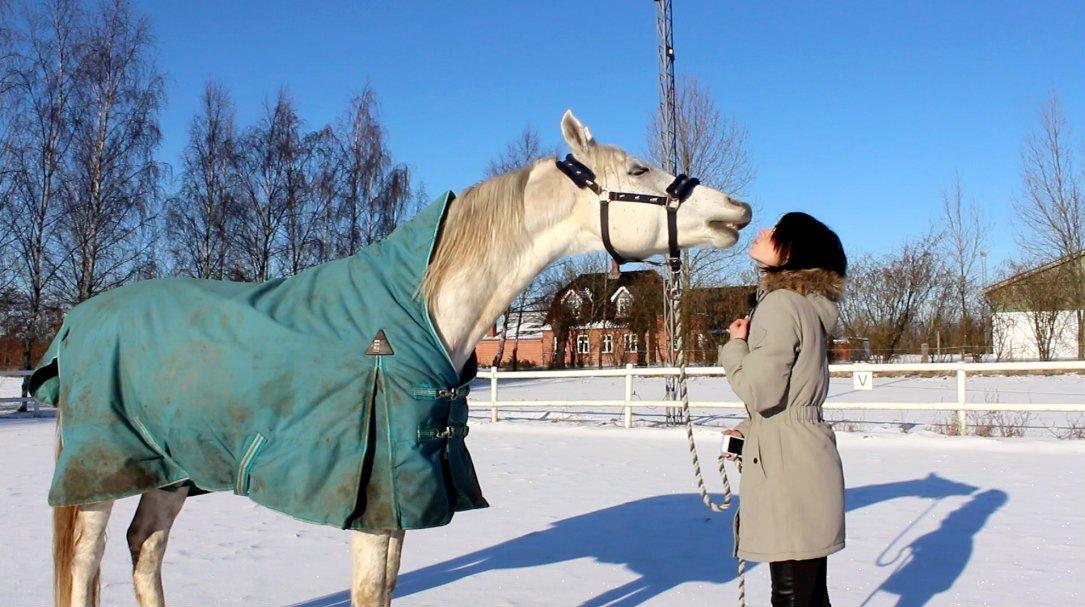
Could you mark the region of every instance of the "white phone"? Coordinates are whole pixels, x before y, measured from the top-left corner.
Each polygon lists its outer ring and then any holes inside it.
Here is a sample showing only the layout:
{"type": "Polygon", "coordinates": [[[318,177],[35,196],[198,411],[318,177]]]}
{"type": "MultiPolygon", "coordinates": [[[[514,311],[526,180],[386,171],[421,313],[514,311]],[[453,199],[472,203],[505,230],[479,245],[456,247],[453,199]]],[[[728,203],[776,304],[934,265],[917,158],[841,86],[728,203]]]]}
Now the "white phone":
{"type": "Polygon", "coordinates": [[[729,453],[737,457],[741,457],[744,443],[744,439],[733,435],[724,435],[721,449],[721,453],[729,453]]]}

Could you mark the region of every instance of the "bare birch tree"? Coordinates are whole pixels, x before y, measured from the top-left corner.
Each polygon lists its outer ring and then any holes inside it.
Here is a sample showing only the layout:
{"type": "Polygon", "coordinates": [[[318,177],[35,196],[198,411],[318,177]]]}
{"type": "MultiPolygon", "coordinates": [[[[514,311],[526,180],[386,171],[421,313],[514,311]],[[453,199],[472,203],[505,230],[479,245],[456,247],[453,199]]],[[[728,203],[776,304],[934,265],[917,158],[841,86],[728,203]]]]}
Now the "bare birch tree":
{"type": "Polygon", "coordinates": [[[282,230],[289,210],[286,197],[286,159],[283,154],[284,143],[296,117],[291,100],[284,91],[280,91],[275,104],[266,106],[264,115],[257,124],[246,131],[239,156],[240,212],[238,227],[239,258],[242,275],[246,280],[261,282],[269,279],[278,272],[274,265],[281,251],[282,230]]]}
{"type": "Polygon", "coordinates": [[[981,290],[980,264],[986,248],[987,237],[990,231],[990,224],[984,220],[974,202],[966,202],[959,175],[956,175],[949,189],[943,193],[940,251],[953,279],[947,283],[948,293],[956,308],[955,318],[960,326],[960,347],[977,346],[988,324],[990,314],[984,305],[981,290]]]}
{"type": "Polygon", "coordinates": [[[340,132],[341,167],[343,183],[339,190],[340,198],[338,206],[341,227],[339,231],[339,255],[351,255],[364,246],[381,239],[392,231],[402,219],[411,198],[411,176],[407,167],[394,162],[385,142],[386,134],[380,122],[376,94],[367,86],[361,94],[354,98],[348,111],[341,121],[340,132]]]}
{"type": "Polygon", "coordinates": [[[237,180],[238,146],[234,107],[225,88],[219,83],[208,81],[201,98],[200,112],[192,119],[189,129],[189,141],[181,157],[181,189],[168,200],[166,224],[170,249],[176,272],[198,278],[221,279],[229,277],[229,268],[236,263],[235,247],[231,236],[237,223],[238,207],[238,184],[237,180]]]}
{"type": "Polygon", "coordinates": [[[368,89],[354,101],[338,128],[330,126],[308,133],[291,97],[282,90],[258,122],[238,136],[233,106],[221,84],[207,83],[200,113],[190,126],[190,140],[182,161],[182,187],[170,200],[167,223],[174,260],[179,271],[199,277],[259,281],[296,273],[312,265],[351,254],[390,233],[406,215],[414,194],[407,167],[396,164],[386,146],[384,131],[377,118],[375,93],[368,89]]]}
{"type": "MultiPolygon", "coordinates": [[[[1085,164],[1074,152],[1074,139],[1057,98],[1052,96],[1040,113],[1040,128],[1025,139],[1021,149],[1022,169],[1022,188],[1013,205],[1017,215],[1018,241],[1021,248],[1033,262],[1047,262],[1061,258],[1075,256],[1085,246],[1085,193],[1082,188],[1085,177],[1085,164]]],[[[1080,263],[1074,262],[1069,270],[1076,296],[1071,304],[1076,311],[1078,330],[1078,358],[1085,356],[1085,272],[1080,263]]]]}
{"type": "Polygon", "coordinates": [[[156,116],[164,101],[163,78],[148,55],[152,47],[148,21],[133,16],[126,0],[111,0],[100,5],[86,25],[73,93],[72,116],[73,141],[62,203],[61,237],[69,254],[61,271],[65,300],[75,304],[138,276],[150,259],[159,170],[154,155],[161,137],[156,116]]]}
{"type": "Polygon", "coordinates": [[[322,201],[315,196],[309,181],[312,170],[311,164],[314,159],[315,136],[303,134],[301,128],[303,123],[291,106],[284,115],[277,153],[281,158],[281,172],[283,203],[286,209],[283,225],[280,268],[284,275],[293,275],[317,262],[317,235],[320,231],[320,220],[325,217],[318,205],[322,201]]]}
{"type": "MultiPolygon", "coordinates": [[[[16,117],[18,96],[14,94],[17,82],[15,42],[16,35],[13,10],[9,0],[0,0],[0,218],[8,217],[7,207],[11,204],[13,193],[15,173],[11,147],[12,125],[16,117]]],[[[15,235],[6,229],[0,233],[0,316],[6,319],[11,312],[13,297],[9,290],[15,281],[16,277],[11,248],[15,235]]]]}
{"type": "Polygon", "coordinates": [[[309,154],[309,162],[307,168],[307,181],[312,199],[314,218],[311,236],[312,263],[322,263],[336,258],[336,234],[338,210],[337,203],[340,198],[342,182],[342,167],[338,141],[334,129],[329,126],[308,136],[309,154]]]}
{"type": "Polygon", "coordinates": [[[8,151],[10,186],[8,202],[3,208],[2,226],[13,238],[13,249],[16,260],[19,322],[23,344],[23,366],[30,369],[33,343],[44,333],[43,320],[47,299],[55,289],[58,267],[67,255],[58,249],[56,234],[61,211],[58,198],[65,188],[63,166],[72,138],[70,123],[73,88],[78,67],[77,54],[81,15],[79,5],[71,0],[54,0],[41,7],[23,7],[21,20],[25,25],[24,40],[6,66],[14,82],[11,94],[17,97],[17,109],[11,117],[8,151]]]}

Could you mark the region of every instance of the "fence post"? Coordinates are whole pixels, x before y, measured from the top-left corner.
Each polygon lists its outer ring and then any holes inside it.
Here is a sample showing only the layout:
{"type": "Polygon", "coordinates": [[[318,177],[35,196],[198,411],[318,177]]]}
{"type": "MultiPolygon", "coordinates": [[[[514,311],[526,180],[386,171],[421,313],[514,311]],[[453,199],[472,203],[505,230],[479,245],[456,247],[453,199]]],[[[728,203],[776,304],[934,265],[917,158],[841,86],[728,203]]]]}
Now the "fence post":
{"type": "Polygon", "coordinates": [[[27,374],[23,375],[20,387],[20,395],[22,399],[21,405],[29,404],[28,410],[32,411],[33,417],[40,417],[40,404],[38,400],[30,396],[29,389],[30,372],[27,372],[27,374]]]}
{"type": "Polygon", "coordinates": [[[491,422],[498,422],[497,396],[497,391],[498,387],[497,382],[497,373],[498,371],[496,366],[491,366],[490,370],[491,372],[490,384],[491,402],[491,422]]]}
{"type": "Polygon", "coordinates": [[[625,407],[624,412],[625,428],[632,428],[632,411],[631,404],[633,389],[633,363],[626,363],[625,388],[625,407]]]}
{"type": "Polygon", "coordinates": [[[958,424],[959,434],[964,436],[967,426],[967,413],[963,408],[966,404],[967,400],[966,387],[966,372],[963,368],[957,369],[957,401],[960,408],[956,411],[958,424]]]}

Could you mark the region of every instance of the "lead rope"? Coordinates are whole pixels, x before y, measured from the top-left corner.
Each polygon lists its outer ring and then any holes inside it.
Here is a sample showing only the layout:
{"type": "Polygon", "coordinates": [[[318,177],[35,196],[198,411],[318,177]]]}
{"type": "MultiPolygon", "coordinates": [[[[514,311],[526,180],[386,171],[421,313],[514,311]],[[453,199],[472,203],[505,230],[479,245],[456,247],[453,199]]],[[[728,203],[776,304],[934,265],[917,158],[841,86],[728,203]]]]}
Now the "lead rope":
{"type": "MultiPolygon", "coordinates": [[[[726,460],[721,453],[717,460],[718,468],[723,485],[723,498],[721,503],[714,502],[706,489],[695,442],[687,388],[686,359],[683,335],[681,329],[681,309],[680,302],[682,294],[679,272],[672,269],[672,282],[668,297],[674,328],[675,344],[677,351],[677,361],[679,370],[678,379],[679,396],[681,400],[683,418],[696,484],[703,502],[711,511],[722,512],[730,508],[732,501],[732,491],[725,465],[726,460]]],[[[738,607],[745,607],[745,575],[746,561],[739,557],[737,566],[738,584],[738,607]]]]}

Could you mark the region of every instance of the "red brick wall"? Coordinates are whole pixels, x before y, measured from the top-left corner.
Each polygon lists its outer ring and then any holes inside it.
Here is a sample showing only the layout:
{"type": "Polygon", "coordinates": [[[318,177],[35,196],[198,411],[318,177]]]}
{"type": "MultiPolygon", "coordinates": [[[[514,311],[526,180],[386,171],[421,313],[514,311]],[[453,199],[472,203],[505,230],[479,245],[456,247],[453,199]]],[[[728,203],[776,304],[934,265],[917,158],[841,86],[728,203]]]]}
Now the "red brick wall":
{"type": "MultiPolygon", "coordinates": [[[[505,343],[502,359],[502,366],[511,366],[515,348],[519,367],[546,367],[549,361],[545,356],[541,338],[526,339],[522,338],[517,341],[509,339],[505,343]]],[[[495,338],[485,337],[477,344],[475,351],[480,367],[487,367],[491,365],[498,351],[500,340],[495,338]]]]}

